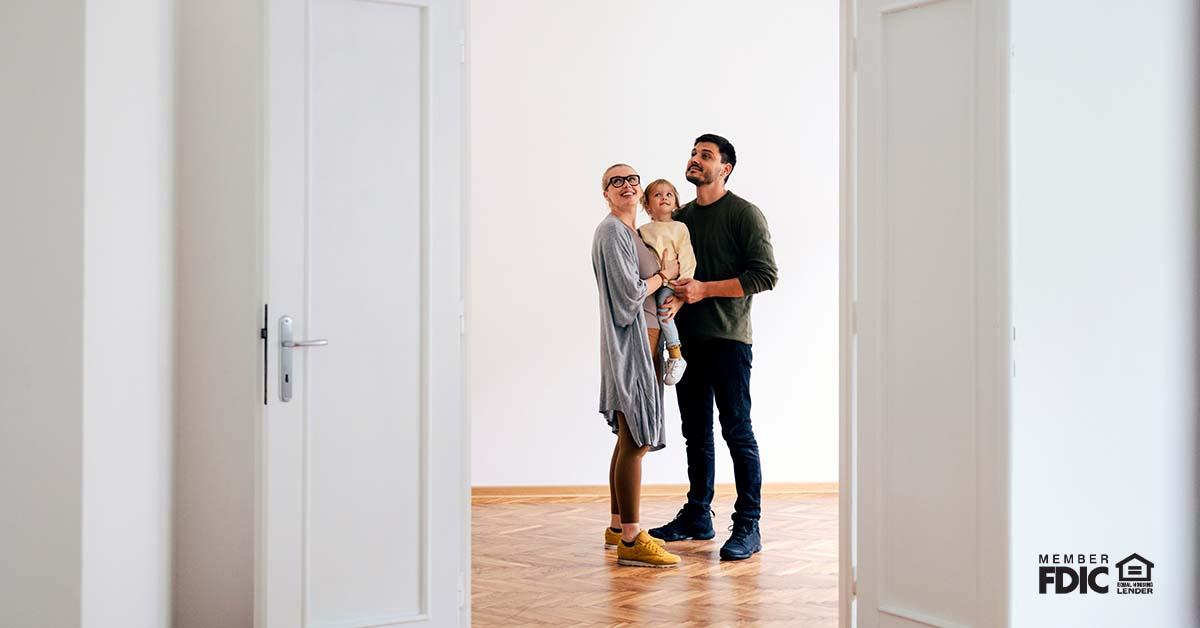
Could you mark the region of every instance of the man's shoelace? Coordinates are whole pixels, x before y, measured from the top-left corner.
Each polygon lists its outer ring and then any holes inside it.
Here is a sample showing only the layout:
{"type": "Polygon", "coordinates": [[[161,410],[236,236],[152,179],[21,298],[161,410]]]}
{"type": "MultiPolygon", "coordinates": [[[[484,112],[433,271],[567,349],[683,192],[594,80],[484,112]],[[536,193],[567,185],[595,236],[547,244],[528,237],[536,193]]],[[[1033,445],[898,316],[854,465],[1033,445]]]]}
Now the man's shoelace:
{"type": "Polygon", "coordinates": [[[728,526],[727,530],[738,534],[740,528],[741,533],[747,535],[751,533],[754,529],[752,525],[748,524],[741,524],[735,523],[728,526]]]}
{"type": "MultiPolygon", "coordinates": [[[[685,513],[688,509],[685,507],[680,509],[675,517],[672,522],[673,523],[681,520],[685,518],[685,513]]],[[[715,516],[715,512],[711,510],[709,512],[709,516],[715,516]]]]}

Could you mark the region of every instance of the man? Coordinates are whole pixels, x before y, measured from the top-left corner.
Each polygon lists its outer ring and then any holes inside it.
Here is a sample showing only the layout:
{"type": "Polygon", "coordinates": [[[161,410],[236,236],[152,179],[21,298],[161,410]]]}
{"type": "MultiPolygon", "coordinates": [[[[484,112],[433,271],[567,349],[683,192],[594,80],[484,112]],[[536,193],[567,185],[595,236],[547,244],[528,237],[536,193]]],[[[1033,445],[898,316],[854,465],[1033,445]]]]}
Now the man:
{"type": "Polygon", "coordinates": [[[669,317],[678,312],[678,326],[688,370],[676,387],[686,447],[690,488],[686,503],[672,522],[649,531],[651,535],[666,541],[714,538],[710,506],[714,495],[713,403],[717,405],[721,431],[732,457],[737,494],[731,535],[719,552],[723,560],[744,560],[762,549],[759,525],[761,498],[761,470],[758,447],[751,423],[749,382],[752,358],[751,315],[752,294],[774,288],[777,280],[777,269],[765,217],[756,206],[725,189],[736,162],[736,151],[726,138],[706,133],[695,140],[684,176],[696,186],[696,199],[677,210],[673,218],[688,225],[697,262],[694,278],[680,280],[674,283],[675,297],[664,305],[669,317]]]}

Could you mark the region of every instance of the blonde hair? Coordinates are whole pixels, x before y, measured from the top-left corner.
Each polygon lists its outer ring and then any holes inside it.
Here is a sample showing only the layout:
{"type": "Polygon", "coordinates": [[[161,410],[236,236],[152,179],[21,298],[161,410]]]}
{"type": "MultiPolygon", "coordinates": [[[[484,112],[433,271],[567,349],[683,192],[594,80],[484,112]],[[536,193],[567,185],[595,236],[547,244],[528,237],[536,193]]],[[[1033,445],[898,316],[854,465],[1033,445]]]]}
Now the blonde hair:
{"type": "Polygon", "coordinates": [[[677,210],[680,206],[679,201],[679,194],[675,186],[669,180],[660,178],[647,185],[644,189],[642,197],[642,206],[648,213],[651,195],[655,187],[661,185],[669,186],[675,198],[675,207],[677,210]]]}
{"type": "Polygon", "coordinates": [[[601,186],[602,184],[602,192],[606,192],[608,185],[608,173],[613,169],[619,167],[626,167],[635,170],[632,166],[624,163],[615,163],[607,168],[602,175],[601,186]]]}

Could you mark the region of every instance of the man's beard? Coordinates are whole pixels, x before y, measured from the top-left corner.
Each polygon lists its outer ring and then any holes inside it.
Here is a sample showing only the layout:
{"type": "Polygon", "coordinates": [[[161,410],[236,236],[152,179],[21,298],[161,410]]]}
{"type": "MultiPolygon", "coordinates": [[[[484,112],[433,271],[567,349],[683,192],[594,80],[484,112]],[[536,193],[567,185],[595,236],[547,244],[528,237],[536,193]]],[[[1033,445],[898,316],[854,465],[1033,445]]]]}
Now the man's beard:
{"type": "Polygon", "coordinates": [[[686,180],[695,185],[705,185],[713,183],[714,179],[709,173],[707,173],[700,169],[694,170],[689,169],[685,174],[686,180]]]}

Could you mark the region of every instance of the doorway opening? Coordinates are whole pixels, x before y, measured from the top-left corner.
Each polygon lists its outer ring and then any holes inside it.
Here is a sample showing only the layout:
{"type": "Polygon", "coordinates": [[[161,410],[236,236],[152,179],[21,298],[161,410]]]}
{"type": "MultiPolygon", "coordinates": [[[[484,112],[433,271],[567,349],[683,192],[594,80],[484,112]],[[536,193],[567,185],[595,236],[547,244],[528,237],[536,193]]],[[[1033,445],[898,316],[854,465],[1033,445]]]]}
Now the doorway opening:
{"type": "MultiPolygon", "coordinates": [[[[775,1],[730,9],[722,2],[587,3],[517,0],[503,3],[470,2],[467,54],[469,73],[468,125],[467,360],[473,497],[471,602],[474,626],[563,621],[643,622],[662,612],[697,625],[745,620],[784,621],[805,617],[814,625],[848,625],[850,520],[849,481],[848,358],[845,338],[848,229],[840,209],[847,198],[845,56],[847,10],[839,0],[802,3],[775,1]],[[695,196],[682,174],[695,137],[712,131],[731,140],[739,155],[727,188],[758,206],[768,221],[780,277],[776,289],[754,296],[753,424],[762,457],[764,552],[746,561],[721,564],[716,553],[726,537],[734,498],[730,458],[716,427],[716,540],[672,545],[684,559],[681,568],[668,573],[619,567],[597,538],[608,512],[606,478],[612,436],[595,407],[599,379],[596,299],[590,259],[591,233],[607,211],[595,181],[610,163],[630,163],[646,182],[665,177],[677,186],[683,203],[695,196]]],[[[667,448],[643,459],[643,528],[665,524],[686,499],[687,466],[674,390],[666,389],[667,448]]]]}

